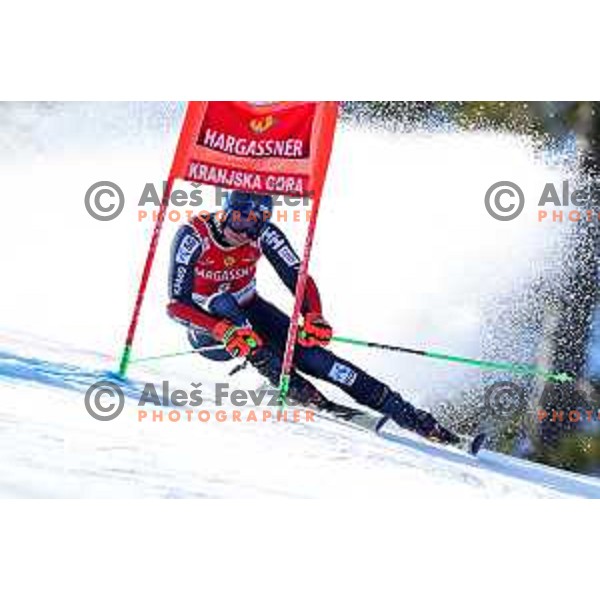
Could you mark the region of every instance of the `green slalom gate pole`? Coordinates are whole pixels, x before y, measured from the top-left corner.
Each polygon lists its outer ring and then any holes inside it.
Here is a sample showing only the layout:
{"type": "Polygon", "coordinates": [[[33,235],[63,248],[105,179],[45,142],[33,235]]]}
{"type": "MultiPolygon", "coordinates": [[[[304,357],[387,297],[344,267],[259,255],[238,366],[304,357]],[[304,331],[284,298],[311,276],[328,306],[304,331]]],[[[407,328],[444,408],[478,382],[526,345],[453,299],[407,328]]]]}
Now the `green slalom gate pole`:
{"type": "Polygon", "coordinates": [[[539,376],[551,381],[560,382],[566,382],[575,380],[572,376],[566,373],[554,373],[540,368],[534,365],[508,362],[502,362],[481,360],[446,354],[433,351],[413,349],[405,347],[360,340],[339,336],[333,336],[332,340],[336,342],[391,351],[416,355],[441,360],[469,365],[483,369],[508,371],[520,374],[527,374],[539,376]]]}

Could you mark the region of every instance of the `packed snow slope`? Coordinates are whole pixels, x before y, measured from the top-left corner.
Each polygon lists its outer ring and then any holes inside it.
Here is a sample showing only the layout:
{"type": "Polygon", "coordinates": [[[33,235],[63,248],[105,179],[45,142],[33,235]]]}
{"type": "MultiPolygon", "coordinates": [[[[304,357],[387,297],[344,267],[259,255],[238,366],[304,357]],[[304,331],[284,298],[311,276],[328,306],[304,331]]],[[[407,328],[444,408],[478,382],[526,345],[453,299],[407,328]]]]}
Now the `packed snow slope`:
{"type": "MultiPolygon", "coordinates": [[[[320,418],[314,423],[217,422],[210,388],[219,381],[248,390],[261,382],[249,371],[229,378],[230,365],[214,364],[194,356],[179,356],[161,361],[133,364],[124,387],[126,402],[122,415],[110,422],[95,421],[84,408],[84,394],[91,384],[114,371],[129,319],[153,223],[139,217],[139,199],[148,181],[159,187],[169,165],[182,116],[181,104],[73,104],[56,106],[20,105],[0,108],[0,185],[5,203],[0,229],[1,274],[6,286],[0,320],[0,495],[8,497],[429,497],[569,496],[600,497],[600,482],[484,451],[478,459],[431,445],[392,429],[379,437],[320,418]],[[192,382],[202,382],[205,389],[203,409],[214,417],[208,422],[139,422],[137,401],[146,381],[189,390],[192,382]],[[94,182],[117,181],[128,199],[123,213],[112,222],[92,220],[83,205],[84,193],[94,182]]],[[[493,135],[444,133],[391,135],[341,128],[337,136],[311,270],[319,283],[327,315],[339,334],[479,356],[484,304],[537,275],[556,234],[529,218],[502,224],[490,218],[483,206],[483,194],[493,181],[516,179],[525,190],[565,176],[559,167],[540,162],[524,140],[493,135]]],[[[468,367],[435,364],[420,358],[335,347],[424,407],[478,381],[479,374],[468,367]]],[[[177,222],[166,225],[140,323],[133,358],[187,350],[184,331],[165,317],[168,246],[177,222]]],[[[292,301],[267,267],[260,267],[259,290],[287,309],[292,301]]],[[[279,225],[300,245],[304,229],[282,221],[279,225]]],[[[347,401],[335,389],[322,387],[334,400],[347,401]]]]}
{"type": "MultiPolygon", "coordinates": [[[[0,416],[0,497],[49,497],[280,498],[420,498],[523,497],[546,498],[574,497],[600,498],[600,480],[575,475],[483,450],[477,458],[431,444],[391,427],[381,436],[317,417],[314,423],[270,421],[244,422],[251,407],[241,408],[242,422],[216,421],[217,406],[206,393],[201,410],[210,415],[206,422],[186,421],[184,408],[179,422],[168,421],[138,420],[140,392],[146,383],[154,382],[158,391],[165,373],[141,368],[123,385],[126,396],[124,411],[113,421],[103,422],[92,419],[84,408],[83,396],[91,383],[108,378],[113,362],[105,356],[15,332],[3,331],[1,336],[0,381],[2,400],[0,416]]],[[[187,380],[169,372],[170,389],[190,389],[187,380]]],[[[211,389],[211,379],[196,377],[206,391],[211,389]]]]}

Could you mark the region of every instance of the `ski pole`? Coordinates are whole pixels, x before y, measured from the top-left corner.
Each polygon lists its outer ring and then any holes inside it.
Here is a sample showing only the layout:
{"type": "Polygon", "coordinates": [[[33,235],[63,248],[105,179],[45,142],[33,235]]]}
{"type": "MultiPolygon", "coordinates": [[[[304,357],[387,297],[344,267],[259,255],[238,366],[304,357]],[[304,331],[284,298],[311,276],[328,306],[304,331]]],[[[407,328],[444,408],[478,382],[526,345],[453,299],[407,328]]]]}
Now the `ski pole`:
{"type": "Polygon", "coordinates": [[[208,346],[197,349],[177,352],[165,354],[154,356],[145,357],[134,359],[130,359],[128,363],[133,364],[143,362],[153,361],[160,360],[167,358],[175,357],[185,355],[197,353],[205,351],[218,350],[223,348],[223,344],[215,344],[217,345],[208,346]]]}
{"type": "Polygon", "coordinates": [[[565,372],[559,373],[554,373],[540,368],[535,365],[518,363],[507,362],[487,361],[452,355],[442,353],[428,350],[421,350],[398,346],[354,339],[340,336],[333,336],[332,340],[336,342],[349,344],[422,356],[442,360],[470,365],[483,369],[511,371],[516,373],[536,375],[552,381],[561,382],[573,381],[573,377],[565,372]]]}

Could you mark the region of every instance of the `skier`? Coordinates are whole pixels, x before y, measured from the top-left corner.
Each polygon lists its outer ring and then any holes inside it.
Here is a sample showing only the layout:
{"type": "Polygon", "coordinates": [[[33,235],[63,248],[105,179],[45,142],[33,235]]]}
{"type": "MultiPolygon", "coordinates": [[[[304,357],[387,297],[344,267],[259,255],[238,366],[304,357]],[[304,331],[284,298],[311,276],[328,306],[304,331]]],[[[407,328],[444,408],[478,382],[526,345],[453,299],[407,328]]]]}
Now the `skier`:
{"type": "MultiPolygon", "coordinates": [[[[187,327],[189,342],[206,358],[220,361],[243,356],[273,386],[278,386],[288,331],[289,319],[284,313],[256,292],[256,265],[261,256],[265,256],[288,289],[294,294],[300,260],[281,230],[270,221],[273,205],[272,196],[233,191],[228,195],[223,212],[210,214],[207,218],[195,217],[180,227],[173,242],[169,280],[169,295],[168,314],[187,327]]],[[[457,443],[460,438],[445,428],[429,413],[413,406],[382,382],[325,348],[331,340],[332,328],[324,317],[318,289],[313,279],[309,276],[302,308],[303,321],[299,330],[288,396],[296,402],[327,410],[347,410],[349,415],[354,410],[330,403],[300,372],[336,385],[356,401],[390,418],[400,426],[430,439],[444,443],[457,443]]]]}

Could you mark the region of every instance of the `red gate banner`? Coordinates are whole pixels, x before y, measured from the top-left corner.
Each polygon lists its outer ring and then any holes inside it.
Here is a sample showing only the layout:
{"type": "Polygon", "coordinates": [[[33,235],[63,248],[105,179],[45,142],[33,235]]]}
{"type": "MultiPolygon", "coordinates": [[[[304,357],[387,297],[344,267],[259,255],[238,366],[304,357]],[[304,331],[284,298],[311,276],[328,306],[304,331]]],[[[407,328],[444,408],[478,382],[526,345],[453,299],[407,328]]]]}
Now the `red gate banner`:
{"type": "Polygon", "coordinates": [[[220,187],[277,195],[302,196],[315,196],[320,194],[330,153],[337,114],[337,102],[277,102],[259,105],[247,102],[189,102],[189,104],[172,170],[172,177],[220,187]]]}
{"type": "Polygon", "coordinates": [[[323,185],[330,156],[337,115],[337,102],[283,102],[265,103],[204,101],[189,103],[147,254],[119,367],[120,376],[125,377],[142,306],[169,200],[175,179],[181,179],[225,188],[296,197],[312,197],[311,216],[296,288],[296,299],[289,330],[282,373],[282,397],[284,401],[292,362],[301,304],[307,279],[307,271],[323,185]]]}

